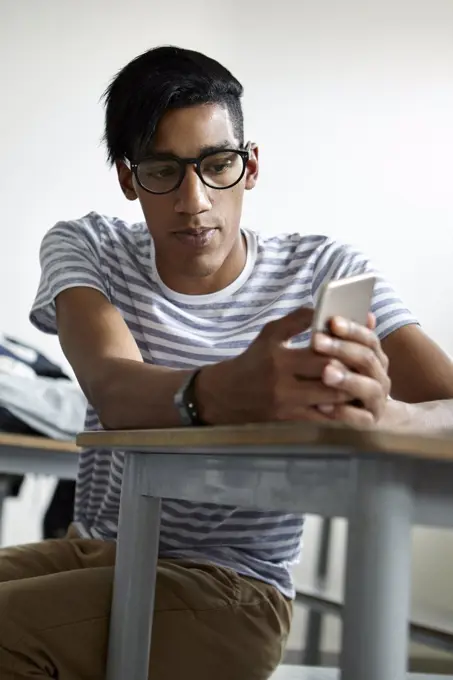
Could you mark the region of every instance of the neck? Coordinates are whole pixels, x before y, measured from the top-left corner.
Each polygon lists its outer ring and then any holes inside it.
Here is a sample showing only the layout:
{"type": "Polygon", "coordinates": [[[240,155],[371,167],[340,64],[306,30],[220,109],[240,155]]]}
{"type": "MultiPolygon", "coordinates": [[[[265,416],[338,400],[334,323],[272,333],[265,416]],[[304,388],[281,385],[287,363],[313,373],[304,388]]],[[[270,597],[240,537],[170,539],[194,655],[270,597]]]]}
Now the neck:
{"type": "Polygon", "coordinates": [[[202,276],[188,273],[181,274],[174,271],[174,262],[166,264],[159,262],[156,257],[156,265],[160,276],[165,285],[172,290],[179,293],[187,295],[204,295],[217,292],[227,287],[236,280],[243,270],[246,263],[247,255],[247,243],[244,235],[240,233],[233,247],[219,268],[212,273],[208,273],[202,276]]]}

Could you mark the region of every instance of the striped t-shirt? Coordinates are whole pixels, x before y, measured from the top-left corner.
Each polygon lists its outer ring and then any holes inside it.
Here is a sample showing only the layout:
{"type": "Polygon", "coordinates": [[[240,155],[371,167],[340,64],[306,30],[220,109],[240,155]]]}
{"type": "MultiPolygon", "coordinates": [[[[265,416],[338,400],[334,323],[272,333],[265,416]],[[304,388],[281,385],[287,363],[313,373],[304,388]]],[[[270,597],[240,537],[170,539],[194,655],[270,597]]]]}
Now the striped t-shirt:
{"type": "MultiPolygon", "coordinates": [[[[130,225],[120,220],[91,213],[79,220],[59,223],[44,236],[40,254],[42,274],[38,292],[31,313],[31,322],[46,333],[57,333],[54,298],[66,288],[82,286],[97,289],[119,310],[135,339],[145,362],[177,369],[186,369],[228,359],[244,351],[266,323],[300,306],[315,306],[321,283],[325,281],[372,270],[369,261],[352,248],[339,244],[324,236],[302,236],[296,233],[264,238],[250,230],[243,230],[247,245],[247,261],[238,279],[222,290],[206,295],[186,295],[172,291],[162,282],[156,269],[153,242],[144,222],[130,225]]],[[[210,561],[273,584],[289,597],[293,592],[290,568],[299,557],[303,522],[302,516],[274,511],[270,512],[201,503],[167,500],[163,502],[160,541],[160,556],[210,561]]],[[[107,539],[116,538],[124,454],[102,449],[88,449],[81,453],[75,505],[75,520],[82,536],[107,539]]],[[[377,319],[377,333],[381,339],[399,327],[416,322],[387,283],[379,278],[372,307],[377,319]]],[[[92,430],[102,428],[94,409],[88,406],[85,428],[92,430]]],[[[309,331],[294,339],[293,346],[307,347],[309,331]]]]}

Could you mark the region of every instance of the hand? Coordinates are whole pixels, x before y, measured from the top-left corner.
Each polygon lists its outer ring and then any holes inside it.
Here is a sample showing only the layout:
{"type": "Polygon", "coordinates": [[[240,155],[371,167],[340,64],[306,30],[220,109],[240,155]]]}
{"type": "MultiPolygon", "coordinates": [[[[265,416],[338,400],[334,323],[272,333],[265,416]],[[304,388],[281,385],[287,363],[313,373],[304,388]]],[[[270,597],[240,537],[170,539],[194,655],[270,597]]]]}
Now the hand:
{"type": "Polygon", "coordinates": [[[322,356],[311,348],[301,349],[289,348],[288,341],[311,326],[313,310],[301,308],[284,317],[267,324],[245,352],[234,359],[205,367],[201,370],[196,383],[196,396],[201,417],[208,424],[226,424],[271,421],[310,420],[324,420],[328,419],[317,408],[318,404],[338,405],[347,403],[351,398],[349,390],[327,384],[323,377],[328,368],[340,370],[346,374],[346,368],[339,362],[328,356],[322,356]]]}
{"type": "Polygon", "coordinates": [[[321,412],[330,418],[358,426],[375,425],[384,414],[391,385],[388,375],[388,359],[381,347],[380,342],[374,331],[376,319],[370,314],[368,328],[339,317],[332,319],[330,328],[332,336],[319,333],[315,335],[313,342],[314,349],[322,355],[337,359],[341,366],[328,366],[323,374],[323,383],[327,386],[335,387],[350,394],[350,402],[357,400],[361,402],[362,408],[350,404],[320,406],[321,412]]]}

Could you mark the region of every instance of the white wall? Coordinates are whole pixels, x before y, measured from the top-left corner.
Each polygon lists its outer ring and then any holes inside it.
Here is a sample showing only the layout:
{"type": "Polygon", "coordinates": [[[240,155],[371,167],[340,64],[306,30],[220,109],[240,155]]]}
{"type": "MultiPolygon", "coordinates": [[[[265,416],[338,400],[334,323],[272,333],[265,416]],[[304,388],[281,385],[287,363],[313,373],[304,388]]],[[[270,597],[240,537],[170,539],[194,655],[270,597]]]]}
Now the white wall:
{"type": "Polygon", "coordinates": [[[54,0],[0,0],[0,50],[2,179],[0,186],[2,213],[0,263],[1,326],[48,347],[54,347],[28,325],[27,311],[34,294],[38,276],[37,248],[46,229],[59,219],[75,217],[91,209],[135,219],[138,207],[127,203],[117,189],[114,174],[108,171],[99,141],[102,131],[102,110],[98,100],[110,77],[133,56],[155,44],[174,43],[204,50],[225,62],[246,85],[247,134],[262,145],[262,175],[259,187],[248,197],[246,222],[263,231],[294,229],[306,232],[326,232],[358,244],[374,256],[431,333],[451,351],[453,347],[449,316],[437,303],[453,292],[453,279],[448,276],[453,240],[453,201],[450,187],[453,174],[453,3],[449,0],[283,0],[266,8],[257,0],[223,2],[194,0],[187,6],[180,0],[167,11],[145,0],[80,0],[76,3],[54,0]]]}
{"type": "MultiPolygon", "coordinates": [[[[39,275],[37,252],[42,235],[56,220],[75,217],[92,209],[133,219],[139,217],[137,206],[125,202],[107,168],[99,141],[102,131],[102,110],[98,100],[110,77],[131,58],[151,46],[171,43],[202,50],[224,62],[244,82],[248,136],[261,144],[262,173],[259,187],[247,199],[245,222],[264,232],[290,230],[327,233],[354,243],[373,255],[429,332],[451,353],[453,344],[449,304],[453,291],[450,267],[453,239],[453,3],[449,0],[284,0],[277,3],[193,0],[189,5],[179,0],[168,5],[137,0],[76,0],[0,0],[0,126],[2,161],[0,196],[2,219],[0,230],[0,327],[33,342],[60,357],[57,343],[30,328],[27,316],[39,275]]],[[[415,590],[423,598],[452,599],[449,568],[453,550],[452,535],[418,533],[415,544],[417,558],[415,590]],[[448,564],[437,568],[435,584],[424,568],[428,543],[430,561],[448,553],[448,564]]]]}

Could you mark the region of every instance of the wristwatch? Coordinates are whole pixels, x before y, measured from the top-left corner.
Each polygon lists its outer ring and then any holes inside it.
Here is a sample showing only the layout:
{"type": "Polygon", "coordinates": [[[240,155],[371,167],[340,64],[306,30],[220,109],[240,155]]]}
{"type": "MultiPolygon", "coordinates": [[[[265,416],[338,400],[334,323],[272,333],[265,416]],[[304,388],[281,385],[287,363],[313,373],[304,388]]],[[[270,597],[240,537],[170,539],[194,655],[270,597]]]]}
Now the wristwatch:
{"type": "Polygon", "coordinates": [[[197,377],[201,369],[193,370],[175,394],[174,399],[174,403],[179,413],[183,425],[188,426],[203,426],[205,424],[200,416],[195,396],[195,385],[197,377]]]}

